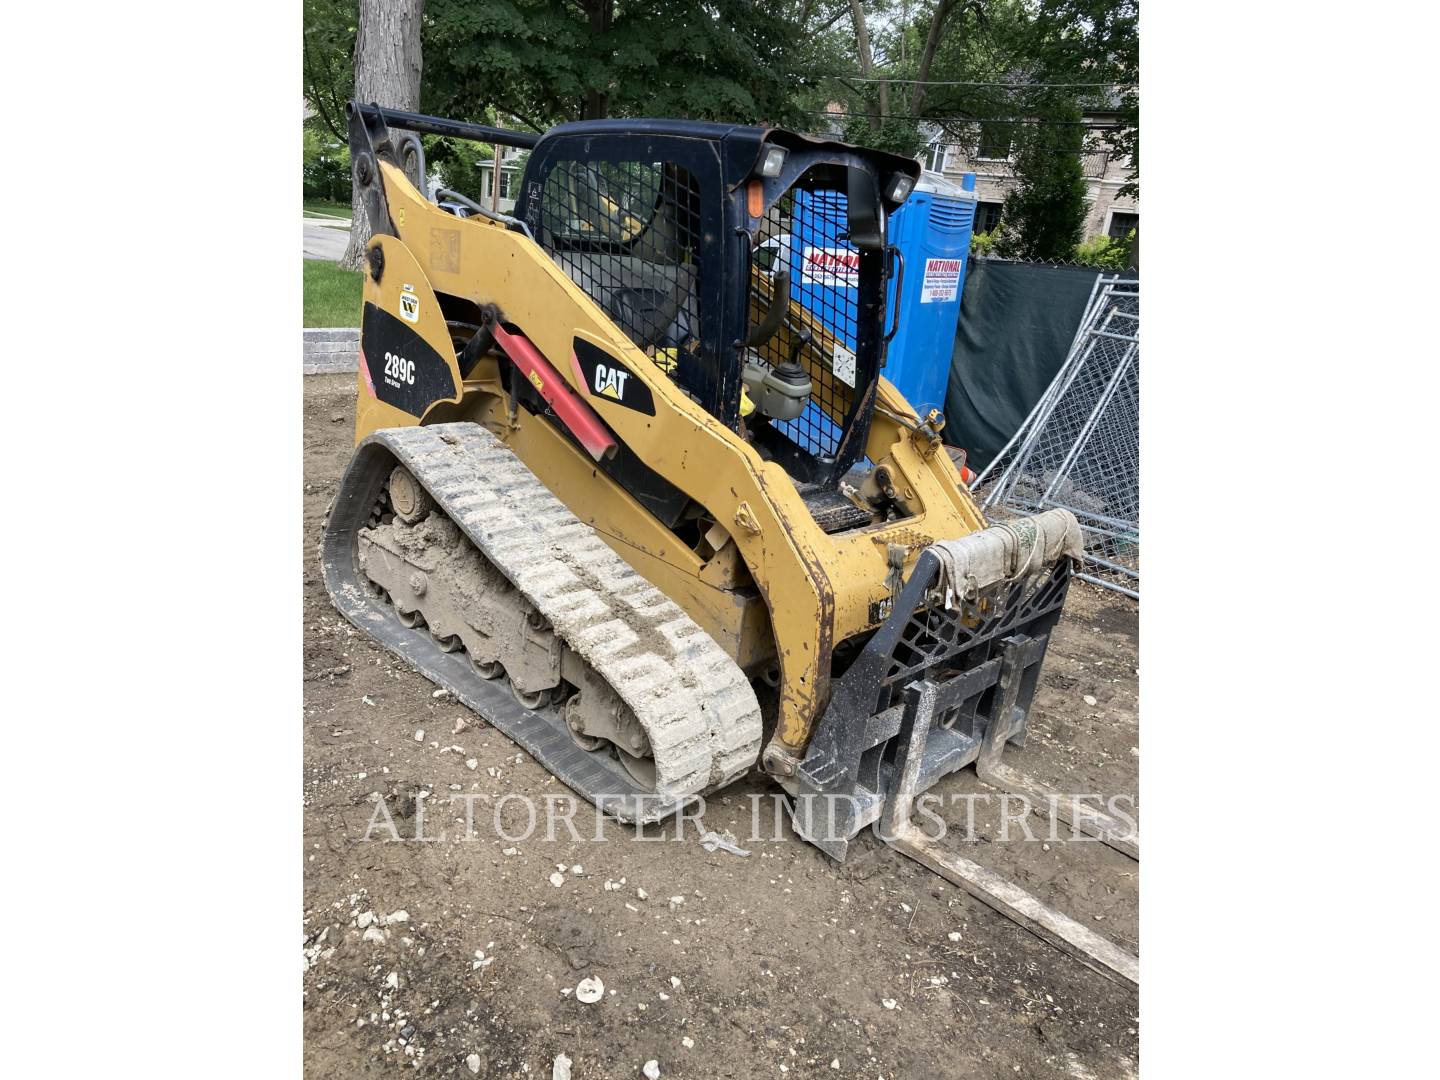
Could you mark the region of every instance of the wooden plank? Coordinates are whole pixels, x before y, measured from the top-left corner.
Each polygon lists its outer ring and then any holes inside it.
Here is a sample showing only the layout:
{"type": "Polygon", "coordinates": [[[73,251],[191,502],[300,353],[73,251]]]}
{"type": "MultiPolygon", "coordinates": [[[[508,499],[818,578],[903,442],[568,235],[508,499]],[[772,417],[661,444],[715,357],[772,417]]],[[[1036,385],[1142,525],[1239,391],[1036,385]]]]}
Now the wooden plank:
{"type": "Polygon", "coordinates": [[[1138,989],[1139,959],[1083,925],[1051,908],[1012,882],[970,860],[943,850],[920,830],[907,823],[894,838],[886,841],[892,847],[954,883],[989,906],[1101,974],[1121,983],[1138,989]]]}
{"type": "Polygon", "coordinates": [[[1024,798],[1031,811],[1042,816],[1051,814],[1075,828],[1138,861],[1139,857],[1138,837],[1113,816],[1077,801],[1035,781],[1006,764],[987,763],[983,750],[976,762],[976,772],[981,781],[991,786],[1024,798]]]}
{"type": "Polygon", "coordinates": [[[1003,763],[1001,757],[1015,725],[1015,703],[1021,676],[1026,665],[1034,661],[1036,652],[1042,651],[1046,640],[1012,637],[1005,640],[1000,681],[1001,695],[994,719],[985,731],[975,763],[977,777],[988,785],[1024,798],[1030,810],[1042,816],[1050,814],[1132,858],[1139,860],[1138,837],[1113,816],[1072,800],[1003,763]]]}

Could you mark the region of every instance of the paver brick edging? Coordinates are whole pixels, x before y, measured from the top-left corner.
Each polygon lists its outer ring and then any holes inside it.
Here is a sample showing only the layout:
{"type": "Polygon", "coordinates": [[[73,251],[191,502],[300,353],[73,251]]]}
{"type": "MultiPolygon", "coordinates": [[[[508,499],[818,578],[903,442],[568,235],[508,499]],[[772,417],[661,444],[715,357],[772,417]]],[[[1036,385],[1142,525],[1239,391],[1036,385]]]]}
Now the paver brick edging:
{"type": "Polygon", "coordinates": [[[304,374],[335,373],[354,372],[358,370],[359,329],[352,327],[323,328],[303,328],[303,343],[302,368],[304,374]]]}

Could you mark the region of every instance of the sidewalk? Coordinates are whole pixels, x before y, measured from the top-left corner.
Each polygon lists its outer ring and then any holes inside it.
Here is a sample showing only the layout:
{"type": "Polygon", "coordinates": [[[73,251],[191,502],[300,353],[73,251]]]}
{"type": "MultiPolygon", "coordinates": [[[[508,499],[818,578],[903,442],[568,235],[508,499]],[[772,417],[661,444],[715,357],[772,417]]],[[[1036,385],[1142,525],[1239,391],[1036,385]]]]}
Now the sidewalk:
{"type": "Polygon", "coordinates": [[[350,235],[350,219],[327,218],[306,215],[303,219],[303,253],[305,258],[325,259],[331,261],[338,261],[345,251],[350,235]]]}

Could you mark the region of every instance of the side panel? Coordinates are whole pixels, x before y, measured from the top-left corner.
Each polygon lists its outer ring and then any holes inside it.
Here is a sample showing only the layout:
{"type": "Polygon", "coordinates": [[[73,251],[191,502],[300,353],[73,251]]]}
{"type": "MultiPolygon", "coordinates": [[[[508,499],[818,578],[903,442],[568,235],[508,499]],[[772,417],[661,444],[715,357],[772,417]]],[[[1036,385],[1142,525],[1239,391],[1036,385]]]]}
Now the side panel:
{"type": "Polygon", "coordinates": [[[435,403],[460,401],[461,377],[441,307],[426,274],[407,246],[395,236],[379,235],[371,241],[364,279],[356,419],[356,443],[377,428],[414,426],[435,403]],[[378,283],[372,268],[377,265],[381,268],[378,283]]]}

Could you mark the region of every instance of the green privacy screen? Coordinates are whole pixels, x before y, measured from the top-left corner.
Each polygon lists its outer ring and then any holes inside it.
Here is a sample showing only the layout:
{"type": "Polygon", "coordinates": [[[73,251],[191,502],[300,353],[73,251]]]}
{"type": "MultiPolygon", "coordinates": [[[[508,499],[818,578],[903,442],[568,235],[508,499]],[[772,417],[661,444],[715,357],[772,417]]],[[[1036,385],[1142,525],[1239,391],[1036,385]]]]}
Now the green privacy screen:
{"type": "Polygon", "coordinates": [[[978,472],[991,462],[1022,423],[1062,365],[1100,271],[1095,268],[1038,264],[974,257],[964,283],[958,329],[952,353],[945,411],[944,441],[968,450],[968,466],[978,472]]]}

